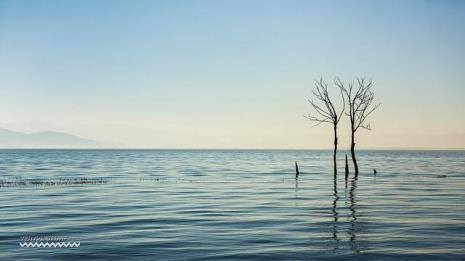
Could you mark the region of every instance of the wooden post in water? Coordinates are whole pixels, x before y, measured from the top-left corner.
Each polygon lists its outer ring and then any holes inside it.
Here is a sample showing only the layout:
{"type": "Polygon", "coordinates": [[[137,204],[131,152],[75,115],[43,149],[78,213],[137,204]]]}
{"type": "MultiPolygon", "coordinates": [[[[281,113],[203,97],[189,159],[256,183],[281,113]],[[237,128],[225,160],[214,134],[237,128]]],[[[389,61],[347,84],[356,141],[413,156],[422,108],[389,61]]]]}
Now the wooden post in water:
{"type": "Polygon", "coordinates": [[[347,153],[345,156],[345,179],[347,180],[348,178],[349,170],[348,166],[348,162],[347,153]]]}
{"type": "Polygon", "coordinates": [[[295,168],[296,174],[295,178],[298,178],[299,174],[299,170],[297,162],[295,162],[295,168]]]}

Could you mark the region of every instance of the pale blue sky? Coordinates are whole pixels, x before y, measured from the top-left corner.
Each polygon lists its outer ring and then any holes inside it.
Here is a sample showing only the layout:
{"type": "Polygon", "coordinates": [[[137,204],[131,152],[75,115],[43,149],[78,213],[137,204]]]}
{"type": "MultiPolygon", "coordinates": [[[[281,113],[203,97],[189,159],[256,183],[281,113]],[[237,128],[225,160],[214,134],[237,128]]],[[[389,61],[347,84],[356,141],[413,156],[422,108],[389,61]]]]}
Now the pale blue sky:
{"type": "MultiPolygon", "coordinates": [[[[301,116],[311,110],[306,102],[314,79],[324,76],[331,80],[336,74],[347,80],[360,76],[373,77],[377,98],[383,105],[372,117],[373,132],[360,132],[359,146],[370,148],[465,148],[465,1],[47,1],[16,1],[0,1],[0,126],[21,131],[57,130],[76,134],[87,138],[139,147],[311,148],[331,147],[330,126],[314,128],[301,116]]],[[[346,146],[349,140],[341,133],[341,146],[346,146]]]]}

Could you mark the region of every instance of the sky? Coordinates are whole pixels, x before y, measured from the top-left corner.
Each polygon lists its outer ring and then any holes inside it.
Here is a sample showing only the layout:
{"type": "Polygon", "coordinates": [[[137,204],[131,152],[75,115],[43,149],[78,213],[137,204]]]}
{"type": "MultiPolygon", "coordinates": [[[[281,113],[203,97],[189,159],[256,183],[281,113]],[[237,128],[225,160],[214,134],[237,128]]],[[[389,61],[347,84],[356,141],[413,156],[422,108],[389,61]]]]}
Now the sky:
{"type": "MultiPolygon", "coordinates": [[[[52,130],[66,132],[117,146],[140,148],[273,148],[306,149],[332,148],[332,130],[330,125],[314,126],[302,116],[313,111],[307,100],[311,96],[314,80],[322,77],[331,83],[336,75],[347,82],[362,76],[373,79],[376,99],[382,105],[370,117],[372,131],[360,130],[357,136],[357,146],[361,148],[384,149],[392,148],[465,149],[465,1],[262,1],[256,0],[192,1],[42,1],[0,1],[0,127],[25,132],[52,130]]],[[[340,147],[347,148],[349,144],[347,118],[340,125],[340,147]]],[[[337,98],[338,92],[332,88],[332,95],[337,98]]]]}

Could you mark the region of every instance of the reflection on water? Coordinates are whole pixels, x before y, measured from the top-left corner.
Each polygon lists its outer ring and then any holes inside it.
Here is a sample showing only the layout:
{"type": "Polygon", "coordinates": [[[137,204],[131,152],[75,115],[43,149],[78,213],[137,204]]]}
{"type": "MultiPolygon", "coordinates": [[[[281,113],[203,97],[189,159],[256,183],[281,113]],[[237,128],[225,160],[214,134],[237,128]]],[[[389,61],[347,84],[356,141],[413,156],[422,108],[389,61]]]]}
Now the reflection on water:
{"type": "Polygon", "coordinates": [[[334,241],[335,245],[333,249],[335,251],[339,250],[339,248],[345,244],[344,240],[337,236],[342,233],[348,233],[348,238],[346,238],[350,245],[350,250],[356,253],[360,252],[357,242],[357,218],[356,203],[357,201],[355,195],[357,187],[357,181],[358,177],[354,177],[350,182],[349,188],[348,186],[348,182],[349,181],[345,180],[344,192],[345,192],[343,199],[343,203],[342,207],[337,205],[341,198],[338,194],[337,178],[333,180],[333,195],[332,208],[331,208],[333,220],[332,229],[332,237],[334,241]],[[342,214],[344,218],[344,212],[347,218],[347,221],[343,220],[340,220],[342,214]]]}
{"type": "Polygon", "coordinates": [[[295,192],[298,192],[298,177],[296,177],[295,180],[295,192]]]}
{"type": "Polygon", "coordinates": [[[350,219],[351,217],[350,223],[349,236],[350,234],[351,249],[356,252],[359,252],[356,239],[357,225],[356,220],[357,222],[357,218],[356,203],[355,194],[357,186],[357,183],[358,177],[354,177],[351,181],[351,185],[349,195],[349,199],[350,219]]]}
{"type": "Polygon", "coordinates": [[[333,192],[334,190],[333,196],[334,198],[332,206],[332,214],[334,219],[333,226],[333,232],[332,236],[335,242],[335,246],[333,250],[335,251],[339,249],[339,246],[340,240],[338,237],[338,223],[339,215],[337,211],[337,203],[339,199],[337,188],[337,180],[335,177],[333,180],[333,192]]]}

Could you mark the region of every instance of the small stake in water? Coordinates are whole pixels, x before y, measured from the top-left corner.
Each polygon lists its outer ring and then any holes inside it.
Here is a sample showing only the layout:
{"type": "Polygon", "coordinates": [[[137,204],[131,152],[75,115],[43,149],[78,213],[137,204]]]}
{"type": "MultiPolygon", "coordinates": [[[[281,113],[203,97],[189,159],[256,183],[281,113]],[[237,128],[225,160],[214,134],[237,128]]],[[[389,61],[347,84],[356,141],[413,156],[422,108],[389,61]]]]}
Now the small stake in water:
{"type": "Polygon", "coordinates": [[[375,169],[373,169],[373,174],[376,175],[377,174],[377,170],[375,169]]]}
{"type": "Polygon", "coordinates": [[[347,153],[345,156],[345,179],[347,180],[348,178],[349,170],[348,166],[348,162],[347,153]]]}
{"type": "Polygon", "coordinates": [[[295,162],[295,168],[296,174],[295,178],[298,178],[299,174],[299,170],[297,162],[295,162]]]}

